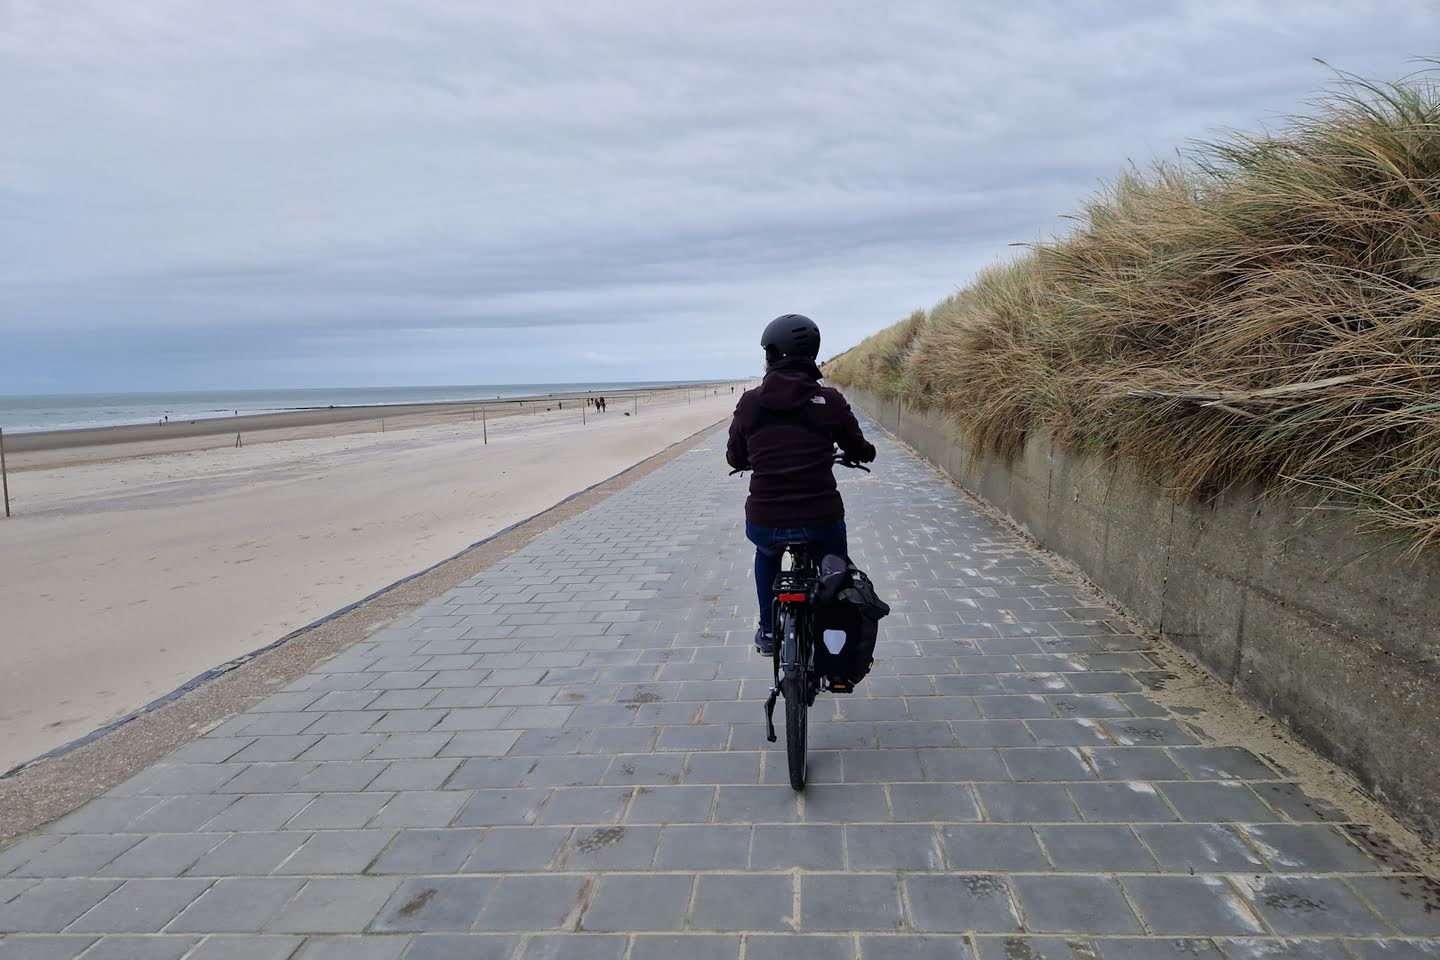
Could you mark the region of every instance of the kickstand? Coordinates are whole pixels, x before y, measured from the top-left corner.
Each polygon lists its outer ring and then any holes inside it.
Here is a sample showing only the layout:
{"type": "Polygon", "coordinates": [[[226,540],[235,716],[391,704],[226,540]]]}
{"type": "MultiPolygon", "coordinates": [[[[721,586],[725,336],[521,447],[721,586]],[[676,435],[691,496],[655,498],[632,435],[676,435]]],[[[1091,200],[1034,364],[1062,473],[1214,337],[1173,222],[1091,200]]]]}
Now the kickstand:
{"type": "Polygon", "coordinates": [[[772,687],[764,706],[766,722],[767,740],[772,743],[776,742],[777,738],[773,720],[773,715],[776,704],[778,693],[778,687],[772,687]]]}

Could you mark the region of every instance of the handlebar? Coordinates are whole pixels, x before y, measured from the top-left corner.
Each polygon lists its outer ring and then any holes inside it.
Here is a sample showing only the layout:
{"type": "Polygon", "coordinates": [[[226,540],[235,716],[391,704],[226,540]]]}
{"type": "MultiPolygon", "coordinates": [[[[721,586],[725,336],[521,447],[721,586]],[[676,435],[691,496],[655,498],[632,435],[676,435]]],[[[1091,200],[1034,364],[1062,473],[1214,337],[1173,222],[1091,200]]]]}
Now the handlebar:
{"type": "MultiPolygon", "coordinates": [[[[871,472],[869,468],[857,461],[851,460],[841,455],[835,455],[832,459],[832,464],[842,466],[847,468],[860,470],[867,473],[871,472]]],[[[746,472],[746,468],[738,468],[730,471],[728,476],[734,476],[746,472]]]]}

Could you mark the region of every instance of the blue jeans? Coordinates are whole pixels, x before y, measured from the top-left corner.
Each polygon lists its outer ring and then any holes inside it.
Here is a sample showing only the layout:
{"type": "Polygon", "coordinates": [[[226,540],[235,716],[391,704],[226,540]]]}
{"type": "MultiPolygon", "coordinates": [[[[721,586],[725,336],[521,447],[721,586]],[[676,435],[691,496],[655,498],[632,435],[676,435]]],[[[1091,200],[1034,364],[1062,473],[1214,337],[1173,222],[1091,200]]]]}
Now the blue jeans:
{"type": "Polygon", "coordinates": [[[801,527],[765,527],[746,522],[746,536],[756,547],[754,568],[759,609],[759,626],[764,633],[771,633],[774,596],[773,584],[780,570],[782,551],[777,545],[791,540],[808,540],[811,544],[813,557],[817,564],[822,556],[829,554],[844,556],[848,554],[846,523],[842,520],[831,524],[801,527]]]}

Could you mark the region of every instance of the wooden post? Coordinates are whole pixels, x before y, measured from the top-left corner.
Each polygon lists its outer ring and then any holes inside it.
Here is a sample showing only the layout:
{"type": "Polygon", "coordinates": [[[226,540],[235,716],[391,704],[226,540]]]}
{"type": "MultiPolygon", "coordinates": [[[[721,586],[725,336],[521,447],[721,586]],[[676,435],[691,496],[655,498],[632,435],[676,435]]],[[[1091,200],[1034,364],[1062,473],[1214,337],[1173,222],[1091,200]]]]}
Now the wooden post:
{"type": "Polygon", "coordinates": [[[587,423],[586,410],[586,404],[582,401],[581,407],[582,415],[582,425],[585,425],[587,423]]]}
{"type": "Polygon", "coordinates": [[[488,444],[488,425],[486,421],[486,408],[481,407],[482,434],[482,444],[488,444]]]}
{"type": "Polygon", "coordinates": [[[0,484],[3,488],[4,511],[7,518],[11,517],[11,512],[8,488],[8,474],[6,470],[4,448],[3,429],[0,429],[0,484]]]}
{"type": "Polygon", "coordinates": [[[382,427],[382,433],[386,432],[385,431],[385,421],[383,417],[381,421],[382,427]]]}
{"type": "Polygon", "coordinates": [[[638,394],[635,394],[632,398],[634,402],[634,411],[636,416],[638,417],[638,394]]]}

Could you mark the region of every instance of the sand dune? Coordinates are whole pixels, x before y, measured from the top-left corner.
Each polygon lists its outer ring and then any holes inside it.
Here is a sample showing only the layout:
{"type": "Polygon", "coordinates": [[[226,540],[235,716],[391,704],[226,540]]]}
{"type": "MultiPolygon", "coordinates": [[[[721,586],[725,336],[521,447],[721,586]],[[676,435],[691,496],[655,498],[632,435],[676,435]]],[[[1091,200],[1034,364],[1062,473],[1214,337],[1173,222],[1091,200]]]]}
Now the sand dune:
{"type": "Polygon", "coordinates": [[[687,403],[683,392],[660,397],[629,418],[617,408],[582,425],[578,410],[508,418],[490,424],[490,443],[484,446],[478,424],[453,422],[384,433],[351,434],[29,469],[11,479],[17,514],[0,529],[0,771],[60,745],[136,708],[206,669],[257,647],[435,562],[728,416],[736,399],[726,391],[687,403]]]}

